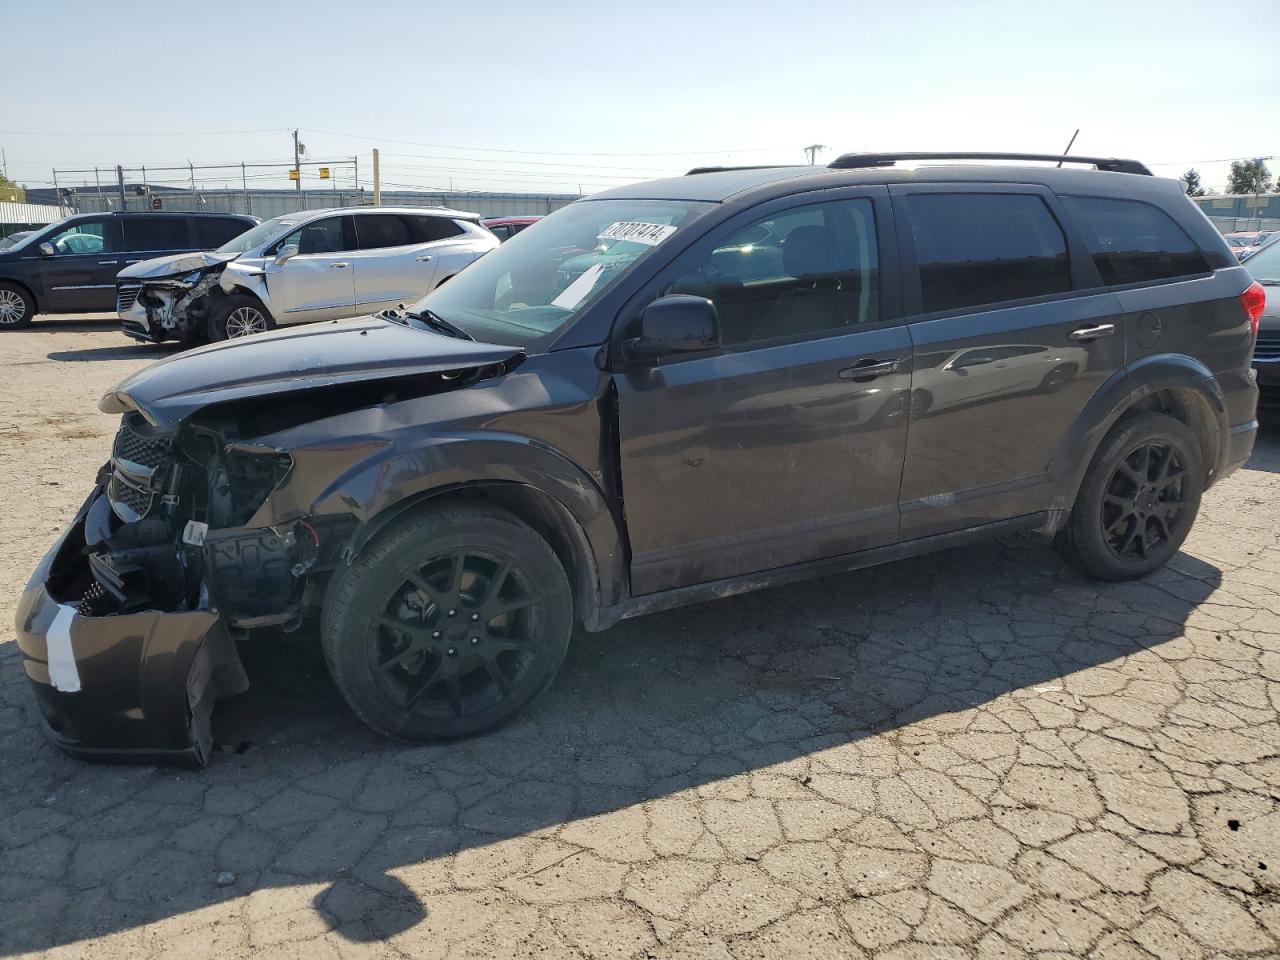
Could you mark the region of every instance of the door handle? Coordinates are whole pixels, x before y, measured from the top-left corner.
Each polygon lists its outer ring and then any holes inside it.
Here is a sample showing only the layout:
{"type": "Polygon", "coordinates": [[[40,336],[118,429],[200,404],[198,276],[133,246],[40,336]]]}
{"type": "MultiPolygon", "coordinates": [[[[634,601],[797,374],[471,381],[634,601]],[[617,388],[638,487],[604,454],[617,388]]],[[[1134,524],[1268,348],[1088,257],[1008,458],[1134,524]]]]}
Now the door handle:
{"type": "Polygon", "coordinates": [[[416,262],[427,262],[432,260],[432,255],[428,254],[424,254],[416,257],[416,262]]]}
{"type": "Polygon", "coordinates": [[[142,261],[138,259],[129,259],[125,261],[127,265],[137,264],[142,261]]]}
{"type": "Polygon", "coordinates": [[[348,262],[335,262],[330,265],[330,269],[343,269],[348,267],[348,262]]]}
{"type": "Polygon", "coordinates": [[[898,359],[878,360],[870,358],[864,358],[838,372],[839,379],[857,381],[868,381],[883,376],[898,372],[901,363],[898,359]]]}
{"type": "Polygon", "coordinates": [[[1116,331],[1115,324],[1105,323],[1076,329],[1068,334],[1068,339],[1079,342],[1088,342],[1103,337],[1113,335],[1116,331]]]}
{"type": "Polygon", "coordinates": [[[98,265],[117,265],[119,261],[117,260],[107,260],[103,261],[98,261],[98,265]]]}

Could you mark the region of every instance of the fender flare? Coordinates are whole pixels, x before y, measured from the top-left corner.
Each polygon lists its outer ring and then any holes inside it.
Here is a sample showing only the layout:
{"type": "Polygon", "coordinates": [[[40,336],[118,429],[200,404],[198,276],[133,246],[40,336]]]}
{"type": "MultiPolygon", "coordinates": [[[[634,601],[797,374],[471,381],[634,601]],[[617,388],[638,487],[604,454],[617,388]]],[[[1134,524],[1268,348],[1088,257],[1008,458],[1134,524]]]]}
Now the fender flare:
{"type": "Polygon", "coordinates": [[[1203,400],[1213,427],[1210,448],[1205,451],[1211,480],[1226,461],[1229,436],[1223,392],[1215,377],[1201,361],[1183,354],[1159,354],[1142,358],[1118,370],[1095,392],[1054,453],[1049,469],[1054,481],[1055,493],[1049,509],[1049,518],[1040,531],[1047,533],[1056,532],[1066,522],[1085,474],[1107,432],[1126,412],[1146,398],[1165,390],[1194,390],[1203,400]]]}

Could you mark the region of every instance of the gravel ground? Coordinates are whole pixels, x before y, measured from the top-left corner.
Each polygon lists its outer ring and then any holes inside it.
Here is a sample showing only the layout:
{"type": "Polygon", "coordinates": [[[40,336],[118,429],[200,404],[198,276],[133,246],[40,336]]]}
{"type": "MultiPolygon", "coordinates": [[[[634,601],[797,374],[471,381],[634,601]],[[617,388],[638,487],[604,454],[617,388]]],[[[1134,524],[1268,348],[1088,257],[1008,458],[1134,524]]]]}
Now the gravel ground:
{"type": "MultiPolygon", "coordinates": [[[[632,621],[600,635],[579,634],[557,685],[525,719],[494,735],[448,746],[413,747],[377,739],[344,712],[311,636],[261,636],[242,649],[253,690],[222,709],[216,723],[223,750],[205,772],[81,764],[45,744],[11,638],[0,648],[0,955],[124,957],[703,957],[1050,958],[1277,957],[1280,948],[1280,430],[1271,427],[1249,467],[1211,491],[1189,543],[1168,569],[1138,585],[1098,585],[1064,570],[1046,547],[1016,538],[632,621]]],[[[168,351],[129,344],[106,322],[62,319],[3,336],[0,475],[12,505],[0,515],[5,623],[31,569],[81,501],[117,426],[94,402],[111,383],[168,351]]]]}

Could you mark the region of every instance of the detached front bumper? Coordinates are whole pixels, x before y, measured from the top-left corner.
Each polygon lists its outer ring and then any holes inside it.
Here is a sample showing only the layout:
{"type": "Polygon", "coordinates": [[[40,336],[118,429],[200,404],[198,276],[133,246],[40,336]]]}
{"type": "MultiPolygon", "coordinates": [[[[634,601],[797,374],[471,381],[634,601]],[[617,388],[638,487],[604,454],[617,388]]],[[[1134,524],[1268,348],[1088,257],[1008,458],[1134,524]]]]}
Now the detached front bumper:
{"type": "Polygon", "coordinates": [[[84,551],[86,515],[104,491],[98,487],[38,567],[19,601],[16,618],[17,643],[50,739],[68,753],[91,758],[181,762],[198,766],[207,762],[212,744],[210,720],[217,699],[247,690],[248,684],[231,638],[221,618],[213,611],[150,611],[110,616],[81,616],[79,602],[93,580],[84,551]]]}

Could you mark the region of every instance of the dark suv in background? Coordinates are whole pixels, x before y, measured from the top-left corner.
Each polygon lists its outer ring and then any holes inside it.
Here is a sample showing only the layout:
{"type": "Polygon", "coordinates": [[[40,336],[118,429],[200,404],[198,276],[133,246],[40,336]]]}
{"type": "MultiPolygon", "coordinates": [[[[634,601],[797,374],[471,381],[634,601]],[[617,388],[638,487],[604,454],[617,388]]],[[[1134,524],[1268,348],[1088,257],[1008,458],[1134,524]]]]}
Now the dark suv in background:
{"type": "Polygon", "coordinates": [[[0,330],[26,327],[38,313],[104,312],[117,310],[115,275],[127,265],[165,255],[213,249],[258,224],[258,218],[232,214],[133,212],[74,215],[26,237],[18,244],[0,252],[0,330]]]}
{"type": "Polygon", "coordinates": [[[576,622],[598,631],[625,617],[1020,531],[1043,535],[1085,574],[1111,580],[1137,579],[1167,562],[1187,536],[1205,489],[1246,461],[1255,439],[1257,391],[1249,364],[1265,296],[1177,181],[1156,179],[1134,160],[982,154],[967,159],[1090,163],[1094,170],[972,164],[901,168],[899,162],[957,158],[957,154],[848,155],[825,167],[714,169],[608,191],[555,212],[490,252],[406,311],[277,332],[193,351],[138,372],[102,398],[100,409],[123,416],[113,455],[72,524],[37,569],[17,609],[18,645],[51,735],[65,749],[208,758],[211,704],[246,685],[232,637],[262,627],[294,628],[318,612],[323,649],[335,682],[356,714],[379,732],[412,739],[477,733],[508,720],[551,685],[576,622]]]}

